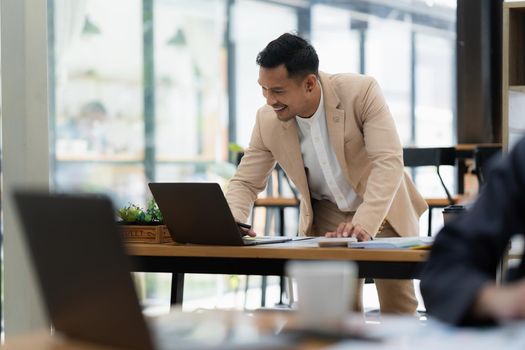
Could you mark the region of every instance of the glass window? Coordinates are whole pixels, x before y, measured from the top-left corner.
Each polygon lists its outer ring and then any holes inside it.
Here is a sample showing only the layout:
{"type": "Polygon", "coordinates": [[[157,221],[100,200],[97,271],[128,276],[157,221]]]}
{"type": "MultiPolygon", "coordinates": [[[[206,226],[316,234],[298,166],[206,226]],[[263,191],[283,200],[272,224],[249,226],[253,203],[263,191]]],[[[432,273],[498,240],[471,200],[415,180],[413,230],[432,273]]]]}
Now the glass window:
{"type": "Polygon", "coordinates": [[[366,34],[366,56],[365,73],[375,78],[378,82],[382,89],[391,112],[395,120],[400,138],[403,144],[410,144],[410,129],[411,125],[410,114],[411,103],[410,98],[411,85],[410,80],[411,75],[410,70],[411,61],[410,52],[410,39],[411,27],[409,23],[374,17],[371,17],[369,21],[369,28],[366,34]]]}
{"type": "Polygon", "coordinates": [[[117,0],[110,2],[93,0],[85,2],[85,6],[67,6],[57,8],[56,19],[57,27],[55,33],[55,58],[56,134],[56,158],[66,160],[72,157],[109,158],[118,156],[130,159],[141,159],[144,146],[142,119],[142,67],[141,38],[142,28],[139,0],[117,0]],[[68,29],[62,21],[77,19],[81,26],[74,22],[68,29]]]}
{"type": "Polygon", "coordinates": [[[60,190],[97,191],[110,193],[119,206],[132,201],[142,205],[149,196],[147,181],[156,180],[145,175],[157,172],[156,177],[172,181],[205,180],[224,182],[232,171],[224,162],[227,158],[227,128],[226,53],[224,43],[226,10],[224,1],[180,1],[158,0],[153,2],[152,24],[143,22],[143,1],[118,0],[111,2],[92,0],[71,3],[56,0],[54,8],[55,26],[54,45],[55,61],[54,92],[56,108],[55,119],[56,185],[60,190]],[[144,53],[144,31],[153,26],[153,43],[151,52],[144,53]],[[153,143],[155,158],[151,163],[159,165],[148,173],[145,148],[153,143]],[[98,176],[93,163],[104,162],[104,176],[98,176]],[[150,87],[144,77],[147,72],[154,72],[154,82],[150,87]],[[146,139],[145,130],[149,126],[156,130],[150,139],[146,139]],[[122,167],[136,175],[130,176],[120,175],[122,167]],[[144,59],[144,54],[154,58],[152,65],[144,59]],[[145,100],[146,93],[153,97],[145,100]],[[145,115],[154,115],[152,120],[145,115]]]}
{"type": "Polygon", "coordinates": [[[57,188],[61,190],[91,191],[108,192],[118,204],[142,199],[145,189],[142,160],[144,152],[142,72],[142,39],[141,4],[139,0],[117,0],[109,2],[100,0],[91,0],[83,2],[56,2],[53,15],[55,23],[54,43],[54,75],[51,88],[55,98],[55,153],[56,159],[54,180],[57,188]]]}
{"type": "Polygon", "coordinates": [[[244,147],[248,146],[257,110],[266,103],[262,95],[261,88],[257,83],[259,70],[256,61],[257,54],[265,47],[267,43],[284,33],[297,30],[297,18],[296,11],[289,7],[277,5],[263,1],[241,0],[235,2],[233,14],[233,41],[235,45],[235,78],[236,92],[235,99],[236,103],[237,143],[244,147]],[[261,25],[263,23],[272,25],[261,25]]]}
{"type": "Polygon", "coordinates": [[[352,30],[352,21],[361,21],[351,16],[351,11],[324,5],[314,5],[312,8],[312,26],[311,41],[318,54],[320,63],[320,70],[330,73],[348,72],[355,73],[359,73],[360,61],[360,40],[358,30],[352,30]]]}
{"type": "MultiPolygon", "coordinates": [[[[421,32],[416,34],[416,54],[415,58],[416,66],[416,95],[415,114],[416,119],[415,132],[416,144],[421,147],[448,147],[455,144],[454,110],[455,88],[454,72],[455,68],[455,39],[450,33],[443,33],[433,34],[421,32]]],[[[416,182],[421,193],[426,197],[442,198],[446,196],[437,176],[435,168],[416,169],[416,182]]],[[[441,168],[441,173],[449,191],[454,190],[454,169],[449,166],[441,168]]],[[[434,210],[437,218],[435,228],[441,227],[442,221],[440,210],[434,210]]]]}
{"type": "Polygon", "coordinates": [[[155,110],[155,118],[156,131],[155,140],[157,160],[161,161],[172,160],[218,161],[227,159],[227,116],[226,112],[227,98],[225,87],[226,54],[224,45],[225,25],[225,5],[223,1],[200,0],[170,1],[154,1],[155,71],[155,87],[156,91],[155,110]]]}
{"type": "Polygon", "coordinates": [[[416,117],[416,144],[420,146],[448,146],[455,143],[454,123],[453,116],[455,92],[455,81],[453,72],[455,71],[455,40],[450,34],[441,36],[424,33],[418,33],[416,37],[416,84],[417,88],[415,113],[416,117]]]}

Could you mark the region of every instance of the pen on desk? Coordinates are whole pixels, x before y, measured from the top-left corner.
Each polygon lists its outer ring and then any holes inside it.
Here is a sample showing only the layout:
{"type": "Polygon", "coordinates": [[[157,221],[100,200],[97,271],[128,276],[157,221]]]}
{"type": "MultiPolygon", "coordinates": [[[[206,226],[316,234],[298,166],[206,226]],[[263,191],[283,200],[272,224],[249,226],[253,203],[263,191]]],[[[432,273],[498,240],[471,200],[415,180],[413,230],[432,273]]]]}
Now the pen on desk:
{"type": "Polygon", "coordinates": [[[409,247],[409,249],[414,250],[430,250],[432,247],[432,245],[419,245],[415,246],[409,247]]]}
{"type": "Polygon", "coordinates": [[[250,229],[251,229],[252,226],[251,225],[238,222],[237,221],[237,225],[243,228],[250,229]]]}

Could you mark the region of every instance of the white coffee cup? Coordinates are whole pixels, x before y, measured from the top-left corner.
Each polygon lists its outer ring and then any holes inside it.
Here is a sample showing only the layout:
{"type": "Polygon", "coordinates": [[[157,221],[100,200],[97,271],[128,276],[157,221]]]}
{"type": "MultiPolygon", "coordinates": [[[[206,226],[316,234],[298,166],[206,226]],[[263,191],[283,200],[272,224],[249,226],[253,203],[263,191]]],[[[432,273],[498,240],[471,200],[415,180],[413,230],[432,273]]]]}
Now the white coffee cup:
{"type": "Polygon", "coordinates": [[[300,327],[316,329],[329,329],[340,324],[349,313],[353,304],[357,279],[357,266],[354,262],[348,261],[292,261],[286,264],[286,274],[296,280],[297,288],[297,322],[300,327]]]}

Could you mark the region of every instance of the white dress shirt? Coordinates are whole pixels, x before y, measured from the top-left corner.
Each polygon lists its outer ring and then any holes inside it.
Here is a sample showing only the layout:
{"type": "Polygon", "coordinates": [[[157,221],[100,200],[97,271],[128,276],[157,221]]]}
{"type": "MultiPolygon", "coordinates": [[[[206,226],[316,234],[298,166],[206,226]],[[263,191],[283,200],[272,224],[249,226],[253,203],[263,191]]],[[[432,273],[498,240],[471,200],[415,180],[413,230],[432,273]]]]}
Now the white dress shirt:
{"type": "Polygon", "coordinates": [[[321,96],[319,105],[317,110],[311,118],[303,118],[296,116],[299,129],[299,137],[304,164],[308,171],[308,182],[312,198],[319,200],[329,200],[337,205],[339,209],[344,212],[355,211],[362,202],[362,200],[355,192],[348,182],[338,162],[330,141],[326,123],[323,94],[321,89],[321,96]]]}

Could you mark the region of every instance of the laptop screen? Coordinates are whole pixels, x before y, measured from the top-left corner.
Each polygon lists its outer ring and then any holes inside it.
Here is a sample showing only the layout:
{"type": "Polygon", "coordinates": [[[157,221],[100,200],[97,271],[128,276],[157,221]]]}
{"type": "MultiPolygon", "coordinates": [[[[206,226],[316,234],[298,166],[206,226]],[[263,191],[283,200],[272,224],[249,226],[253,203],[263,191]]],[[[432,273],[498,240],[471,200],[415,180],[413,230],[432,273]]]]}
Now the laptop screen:
{"type": "Polygon", "coordinates": [[[70,337],[101,344],[129,349],[153,349],[152,342],[144,321],[131,278],[129,262],[122,245],[115,223],[114,211],[109,199],[104,197],[88,196],[55,195],[33,192],[15,192],[14,196],[25,236],[32,258],[49,316],[56,330],[70,337]]]}
{"type": "Polygon", "coordinates": [[[150,183],[149,187],[157,203],[174,241],[182,243],[188,243],[214,245],[243,245],[240,232],[220,186],[215,183],[150,183]]]}

